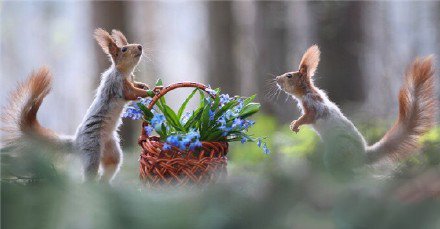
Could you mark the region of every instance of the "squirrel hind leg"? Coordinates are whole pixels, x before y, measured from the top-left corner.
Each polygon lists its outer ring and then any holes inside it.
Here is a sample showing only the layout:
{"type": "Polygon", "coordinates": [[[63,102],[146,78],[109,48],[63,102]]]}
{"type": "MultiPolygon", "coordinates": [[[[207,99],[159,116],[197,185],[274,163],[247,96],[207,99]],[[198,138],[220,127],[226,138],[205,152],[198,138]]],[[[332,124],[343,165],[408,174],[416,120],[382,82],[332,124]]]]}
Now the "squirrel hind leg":
{"type": "Polygon", "coordinates": [[[84,171],[84,180],[87,181],[96,181],[97,177],[98,177],[99,163],[99,152],[89,152],[87,153],[83,153],[83,157],[84,171]]]}
{"type": "Polygon", "coordinates": [[[106,143],[101,157],[101,164],[103,171],[103,173],[100,181],[106,183],[110,183],[119,170],[120,166],[122,163],[122,152],[121,148],[115,139],[114,141],[110,141],[106,143]]]}

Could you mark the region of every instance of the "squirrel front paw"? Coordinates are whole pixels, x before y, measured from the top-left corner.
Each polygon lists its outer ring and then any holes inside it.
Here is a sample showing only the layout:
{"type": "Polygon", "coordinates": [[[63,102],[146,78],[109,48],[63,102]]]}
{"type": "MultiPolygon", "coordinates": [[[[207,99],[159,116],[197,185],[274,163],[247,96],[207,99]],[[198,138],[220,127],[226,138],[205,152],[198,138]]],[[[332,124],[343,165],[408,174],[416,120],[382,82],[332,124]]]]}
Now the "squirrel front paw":
{"type": "Polygon", "coordinates": [[[293,132],[298,133],[300,129],[299,130],[299,125],[297,125],[297,121],[295,120],[296,121],[292,121],[290,125],[290,128],[293,132]]]}
{"type": "Polygon", "coordinates": [[[135,87],[146,90],[150,89],[149,88],[149,86],[147,84],[140,82],[136,82],[134,83],[135,87]]]}

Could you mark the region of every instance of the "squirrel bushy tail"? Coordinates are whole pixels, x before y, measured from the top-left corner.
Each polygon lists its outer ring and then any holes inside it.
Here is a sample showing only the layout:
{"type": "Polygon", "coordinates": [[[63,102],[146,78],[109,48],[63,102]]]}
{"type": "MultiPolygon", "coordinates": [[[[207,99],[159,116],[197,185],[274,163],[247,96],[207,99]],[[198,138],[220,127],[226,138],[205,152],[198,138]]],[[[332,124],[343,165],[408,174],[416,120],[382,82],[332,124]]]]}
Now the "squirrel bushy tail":
{"type": "Polygon", "coordinates": [[[39,69],[31,73],[30,77],[24,82],[20,83],[17,89],[10,94],[8,105],[3,109],[1,117],[1,125],[2,137],[1,141],[3,146],[19,145],[22,141],[19,141],[25,137],[33,137],[48,141],[60,143],[72,141],[69,139],[63,139],[56,134],[51,130],[41,126],[37,119],[37,113],[44,99],[51,89],[52,77],[47,67],[42,67],[39,69]]]}
{"type": "Polygon", "coordinates": [[[380,141],[367,148],[367,155],[370,162],[374,162],[386,157],[394,159],[402,158],[415,151],[419,148],[419,137],[430,130],[435,124],[436,119],[437,105],[434,86],[435,82],[434,76],[433,55],[422,59],[418,58],[411,64],[407,70],[404,83],[399,94],[399,111],[398,118],[393,126],[384,136],[380,141]]]}

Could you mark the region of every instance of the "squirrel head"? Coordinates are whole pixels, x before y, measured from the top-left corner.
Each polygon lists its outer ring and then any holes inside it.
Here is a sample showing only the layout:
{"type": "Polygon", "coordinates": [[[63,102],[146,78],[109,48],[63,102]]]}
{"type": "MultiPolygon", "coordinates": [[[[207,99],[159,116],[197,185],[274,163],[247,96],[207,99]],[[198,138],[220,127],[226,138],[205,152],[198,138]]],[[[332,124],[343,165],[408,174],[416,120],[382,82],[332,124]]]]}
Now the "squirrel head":
{"type": "Polygon", "coordinates": [[[142,46],[138,44],[129,44],[125,36],[121,32],[117,30],[113,30],[111,35],[106,31],[100,28],[96,29],[94,34],[96,40],[103,50],[109,57],[119,71],[124,72],[131,73],[136,66],[139,62],[142,55],[142,46]]]}
{"type": "Polygon", "coordinates": [[[312,78],[314,75],[318,66],[320,59],[320,51],[317,45],[313,45],[305,52],[302,58],[299,66],[299,70],[294,72],[288,72],[276,77],[276,81],[278,86],[283,90],[288,93],[298,98],[303,96],[309,92],[313,91],[313,82],[312,78]]]}

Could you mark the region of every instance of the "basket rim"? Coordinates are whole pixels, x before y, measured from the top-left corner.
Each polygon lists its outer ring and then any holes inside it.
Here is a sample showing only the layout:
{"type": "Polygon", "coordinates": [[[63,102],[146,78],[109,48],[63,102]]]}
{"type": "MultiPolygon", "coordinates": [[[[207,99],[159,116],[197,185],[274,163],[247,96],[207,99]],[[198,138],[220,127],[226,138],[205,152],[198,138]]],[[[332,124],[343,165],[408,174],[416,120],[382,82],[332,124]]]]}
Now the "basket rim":
{"type": "MultiPolygon", "coordinates": [[[[225,148],[225,155],[228,150],[227,150],[229,147],[229,143],[226,141],[201,141],[202,146],[199,148],[216,148],[218,147],[225,148]]],[[[151,136],[141,135],[138,140],[138,144],[143,148],[143,144],[150,144],[146,142],[148,142],[158,144],[162,146],[167,142],[162,141],[158,136],[151,136]]],[[[193,150],[182,150],[175,146],[171,146],[173,151],[184,152],[196,152],[193,150]]]]}
{"type": "MultiPolygon", "coordinates": [[[[153,136],[141,135],[139,139],[139,141],[147,141],[148,138],[148,141],[157,142],[164,144],[165,142],[159,139],[161,138],[157,136],[153,136]]],[[[225,144],[229,144],[229,142],[227,141],[200,141],[202,144],[202,146],[205,142],[205,144],[214,143],[225,144]]]]}

